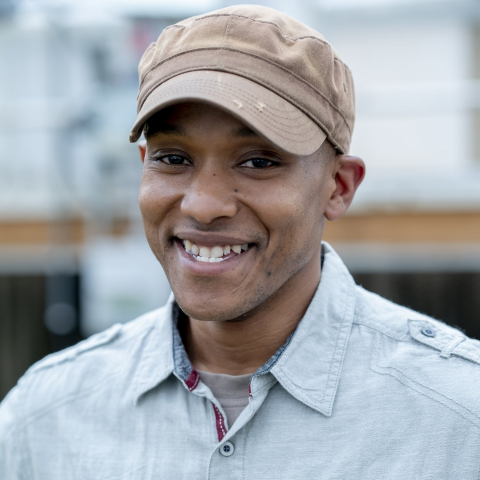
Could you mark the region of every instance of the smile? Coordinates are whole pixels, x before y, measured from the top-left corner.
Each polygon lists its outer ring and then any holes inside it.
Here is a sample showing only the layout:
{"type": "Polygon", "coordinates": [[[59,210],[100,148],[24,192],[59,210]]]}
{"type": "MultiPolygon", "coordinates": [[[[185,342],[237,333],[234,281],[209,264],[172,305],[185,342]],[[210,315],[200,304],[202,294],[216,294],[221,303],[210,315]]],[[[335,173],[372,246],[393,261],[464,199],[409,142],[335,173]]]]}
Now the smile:
{"type": "Polygon", "coordinates": [[[221,262],[241,254],[249,249],[249,244],[227,245],[223,245],[208,247],[199,245],[189,240],[182,240],[183,246],[186,252],[192,256],[197,261],[208,263],[216,263],[221,262]]]}

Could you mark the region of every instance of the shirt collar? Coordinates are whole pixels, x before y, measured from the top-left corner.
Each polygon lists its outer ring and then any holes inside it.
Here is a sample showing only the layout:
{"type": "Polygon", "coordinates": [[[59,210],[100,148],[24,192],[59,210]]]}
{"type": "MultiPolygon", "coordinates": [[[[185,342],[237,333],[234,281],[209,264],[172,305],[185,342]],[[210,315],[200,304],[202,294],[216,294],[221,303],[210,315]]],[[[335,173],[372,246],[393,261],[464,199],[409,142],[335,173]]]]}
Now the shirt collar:
{"type": "Polygon", "coordinates": [[[158,311],[153,312],[156,316],[152,327],[146,334],[143,347],[135,376],[136,380],[133,389],[133,401],[136,405],[141,396],[161,383],[173,373],[182,381],[188,390],[193,391],[198,385],[200,378],[190,361],[186,352],[177,326],[180,310],[172,293],[164,307],[158,311]]]}
{"type": "Polygon", "coordinates": [[[135,374],[135,380],[133,384],[133,404],[137,404],[141,396],[161,383],[173,372],[173,331],[172,312],[175,301],[172,293],[166,304],[163,308],[151,313],[154,315],[153,322],[150,329],[146,331],[143,341],[139,347],[140,351],[140,357],[135,374]]]}
{"type": "MultiPolygon", "coordinates": [[[[255,375],[271,372],[289,393],[303,403],[327,416],[331,416],[336,392],[354,315],[355,299],[355,284],[350,274],[338,255],[328,243],[323,242],[323,260],[321,280],[313,299],[300,323],[295,331],[271,359],[257,371],[255,375]]],[[[165,307],[159,310],[151,329],[147,332],[137,370],[133,393],[135,405],[142,395],[158,385],[173,373],[192,391],[198,384],[199,376],[189,361],[179,335],[176,323],[178,307],[172,293],[165,307]]]]}
{"type": "Polygon", "coordinates": [[[329,244],[323,242],[323,250],[324,258],[320,282],[314,297],[286,349],[270,371],[290,394],[308,406],[327,416],[331,416],[346,349],[354,317],[355,301],[355,282],[338,255],[329,244]]]}

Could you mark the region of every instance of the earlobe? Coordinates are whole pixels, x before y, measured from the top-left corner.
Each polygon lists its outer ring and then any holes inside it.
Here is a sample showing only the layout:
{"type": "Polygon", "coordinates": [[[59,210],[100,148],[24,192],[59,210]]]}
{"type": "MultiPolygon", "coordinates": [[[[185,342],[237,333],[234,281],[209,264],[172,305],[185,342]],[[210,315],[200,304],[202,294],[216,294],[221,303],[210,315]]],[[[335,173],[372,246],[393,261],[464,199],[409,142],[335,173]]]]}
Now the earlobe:
{"type": "Polygon", "coordinates": [[[142,141],[138,143],[138,146],[142,163],[144,162],[146,153],[146,141],[142,141]]]}
{"type": "Polygon", "coordinates": [[[336,170],[334,175],[335,189],[332,193],[325,209],[325,216],[327,220],[334,221],[344,215],[352,202],[356,191],[365,176],[365,165],[362,159],[358,157],[340,154],[336,160],[336,170]]]}

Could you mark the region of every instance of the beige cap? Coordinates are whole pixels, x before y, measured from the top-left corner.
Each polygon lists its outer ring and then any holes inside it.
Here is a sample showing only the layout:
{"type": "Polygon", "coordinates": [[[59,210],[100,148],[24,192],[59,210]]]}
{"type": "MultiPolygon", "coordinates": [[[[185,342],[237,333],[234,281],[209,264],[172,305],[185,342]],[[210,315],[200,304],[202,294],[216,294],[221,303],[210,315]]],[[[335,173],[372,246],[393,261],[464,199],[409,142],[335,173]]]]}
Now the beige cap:
{"type": "Polygon", "coordinates": [[[278,11],[265,7],[253,5],[238,5],[188,19],[166,28],[156,42],[148,47],[139,64],[140,84],[138,98],[137,119],[130,134],[130,142],[137,141],[148,118],[162,109],[173,104],[188,101],[207,102],[229,112],[283,150],[296,155],[309,155],[319,148],[326,138],[342,153],[348,153],[355,115],[353,79],[349,70],[322,36],[314,30],[278,11]]]}

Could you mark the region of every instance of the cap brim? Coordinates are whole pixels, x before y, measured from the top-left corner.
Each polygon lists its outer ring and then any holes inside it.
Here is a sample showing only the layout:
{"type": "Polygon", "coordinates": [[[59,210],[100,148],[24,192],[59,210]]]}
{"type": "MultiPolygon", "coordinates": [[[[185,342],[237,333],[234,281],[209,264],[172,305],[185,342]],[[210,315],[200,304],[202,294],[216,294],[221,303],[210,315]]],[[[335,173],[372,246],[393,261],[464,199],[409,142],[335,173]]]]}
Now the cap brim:
{"type": "Polygon", "coordinates": [[[312,154],[321,146],[327,136],[318,125],[299,109],[275,93],[251,80],[233,74],[215,71],[194,71],[179,75],[161,84],[149,95],[138,113],[137,119],[130,133],[130,142],[136,142],[141,135],[144,124],[155,113],[173,104],[192,101],[209,103],[228,112],[246,124],[279,148],[289,153],[302,156],[312,154]]]}

